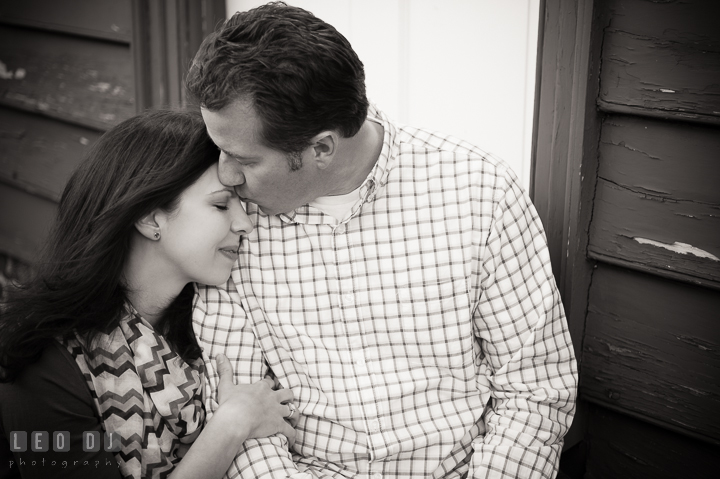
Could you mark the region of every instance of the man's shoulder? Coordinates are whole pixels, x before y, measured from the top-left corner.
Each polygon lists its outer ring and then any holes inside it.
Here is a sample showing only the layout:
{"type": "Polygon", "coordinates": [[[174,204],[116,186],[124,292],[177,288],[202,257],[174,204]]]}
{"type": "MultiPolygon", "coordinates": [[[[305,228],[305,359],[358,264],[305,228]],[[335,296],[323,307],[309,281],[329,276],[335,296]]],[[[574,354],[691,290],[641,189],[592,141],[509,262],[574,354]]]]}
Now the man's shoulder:
{"type": "Polygon", "coordinates": [[[487,181],[488,177],[496,177],[503,182],[511,181],[515,176],[506,162],[474,144],[452,135],[426,129],[409,126],[403,126],[398,129],[397,142],[399,160],[401,164],[411,162],[417,167],[422,157],[433,163],[440,163],[448,175],[452,169],[458,174],[482,174],[487,181]]]}
{"type": "Polygon", "coordinates": [[[479,155],[483,156],[488,154],[477,146],[472,144],[453,135],[434,130],[406,125],[398,127],[398,143],[401,145],[412,145],[416,147],[424,147],[430,150],[447,151],[479,155]]]}

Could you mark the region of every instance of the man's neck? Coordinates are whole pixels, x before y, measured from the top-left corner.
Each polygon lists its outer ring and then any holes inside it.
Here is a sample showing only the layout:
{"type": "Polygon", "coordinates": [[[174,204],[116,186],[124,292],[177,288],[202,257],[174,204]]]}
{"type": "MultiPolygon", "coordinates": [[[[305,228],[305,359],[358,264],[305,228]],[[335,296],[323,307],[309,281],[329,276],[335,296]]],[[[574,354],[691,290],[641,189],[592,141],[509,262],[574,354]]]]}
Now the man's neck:
{"type": "Polygon", "coordinates": [[[335,170],[337,177],[336,186],[327,196],[340,195],[350,193],[361,185],[377,162],[383,146],[384,131],[381,125],[370,120],[366,120],[357,134],[350,138],[342,138],[341,148],[334,162],[339,160],[335,170]]]}

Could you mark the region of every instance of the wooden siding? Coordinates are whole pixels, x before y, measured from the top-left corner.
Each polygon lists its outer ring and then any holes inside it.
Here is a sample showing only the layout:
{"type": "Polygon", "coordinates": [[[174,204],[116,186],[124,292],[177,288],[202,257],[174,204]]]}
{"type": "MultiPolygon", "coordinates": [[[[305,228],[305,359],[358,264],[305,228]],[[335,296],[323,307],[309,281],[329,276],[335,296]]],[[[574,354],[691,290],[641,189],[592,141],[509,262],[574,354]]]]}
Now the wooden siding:
{"type": "Polygon", "coordinates": [[[106,129],[135,114],[132,60],[129,46],[66,35],[17,27],[0,26],[0,57],[8,74],[0,80],[0,104],[39,113],[47,116],[101,130],[106,129]]]}
{"type": "Polygon", "coordinates": [[[116,41],[129,44],[132,32],[130,3],[126,1],[108,0],[68,0],[58,1],[36,0],[23,0],[21,1],[7,1],[0,3],[0,21],[4,23],[31,27],[44,30],[62,32],[116,41]]]}
{"type": "Polygon", "coordinates": [[[607,31],[603,55],[603,67],[600,106],[607,110],[633,111],[654,116],[701,121],[720,124],[720,83],[716,82],[720,75],[720,45],[706,44],[699,42],[680,43],[663,39],[642,36],[617,30],[611,29],[607,31]],[[699,70],[696,65],[704,65],[699,70]]]}
{"type": "MultiPolygon", "coordinates": [[[[534,194],[543,223],[555,230],[548,235],[555,274],[560,270],[563,301],[570,314],[573,339],[580,351],[580,403],[572,430],[582,429],[586,438],[567,457],[580,458],[588,450],[584,473],[586,479],[626,478],[715,477],[720,451],[720,291],[720,2],[716,0],[546,0],[541,30],[542,40],[534,194]],[[592,18],[574,24],[580,8],[593,10],[592,18]],[[591,271],[587,282],[578,272],[591,271]]],[[[583,475],[573,468],[573,479],[583,475]]]]}
{"type": "Polygon", "coordinates": [[[704,0],[609,0],[598,2],[599,18],[610,19],[596,25],[603,35],[597,103],[598,117],[597,179],[591,204],[592,217],[588,233],[587,256],[598,262],[590,285],[581,363],[581,398],[611,409],[612,428],[608,428],[604,416],[589,417],[587,478],[624,477],[708,477],[708,466],[720,451],[720,322],[720,81],[720,2],[704,0]]]}
{"type": "Polygon", "coordinates": [[[645,1],[613,0],[604,5],[611,19],[609,28],[604,28],[604,36],[598,104],[603,111],[610,113],[634,113],[636,117],[613,114],[608,115],[602,125],[598,177],[589,242],[588,253],[593,258],[720,289],[720,190],[717,186],[720,173],[720,61],[720,33],[716,19],[720,17],[720,2],[709,0],[651,2],[645,1]],[[651,118],[661,118],[674,121],[658,121],[651,118]],[[697,126],[698,121],[712,126],[697,126]]]}
{"type": "Polygon", "coordinates": [[[133,64],[130,46],[132,17],[130,0],[71,0],[60,2],[49,0],[29,0],[21,2],[4,2],[0,7],[0,154],[0,252],[32,264],[55,216],[56,204],[70,174],[102,131],[135,114],[135,92],[133,64]]]}
{"type": "Polygon", "coordinates": [[[224,0],[62,0],[25,0],[0,3],[0,182],[3,198],[0,210],[0,256],[7,254],[32,264],[54,213],[54,207],[72,171],[102,132],[142,110],[168,106],[179,107],[185,103],[181,78],[201,41],[225,16],[224,0]]]}
{"type": "Polygon", "coordinates": [[[720,376],[720,295],[713,291],[613,266],[599,265],[593,277],[583,348],[583,372],[582,395],[586,398],[637,413],[664,423],[669,427],[686,429],[720,444],[720,387],[717,380],[720,376]]]}
{"type": "Polygon", "coordinates": [[[674,278],[720,288],[720,205],[699,203],[689,200],[668,199],[621,186],[601,178],[597,186],[594,215],[590,235],[589,253],[595,258],[608,261],[619,260],[626,266],[646,270],[654,270],[658,273],[674,278]]]}
{"type": "Polygon", "coordinates": [[[720,39],[717,20],[720,16],[720,3],[715,0],[663,1],[614,0],[607,3],[613,17],[610,26],[605,32],[602,60],[601,88],[597,104],[606,111],[630,112],[664,118],[672,118],[720,124],[720,39]]]}
{"type": "Polygon", "coordinates": [[[590,237],[589,254],[598,259],[623,261],[635,267],[641,266],[667,276],[718,288],[720,284],[720,138],[717,127],[623,115],[609,115],[603,123],[599,152],[598,186],[595,201],[595,214],[590,237]]]}
{"type": "Polygon", "coordinates": [[[586,439],[590,442],[584,479],[677,479],[681,478],[696,479],[709,479],[717,477],[717,458],[720,454],[720,448],[675,434],[662,428],[601,407],[592,407],[588,419],[589,425],[586,439]]]}
{"type": "Polygon", "coordinates": [[[68,178],[81,159],[100,134],[99,132],[23,111],[6,109],[0,113],[0,149],[3,153],[0,157],[0,181],[32,194],[57,202],[68,178]]]}
{"type": "Polygon", "coordinates": [[[0,250],[31,264],[35,262],[40,247],[46,236],[55,217],[56,211],[56,203],[37,196],[0,183],[0,233],[0,250]]]}
{"type": "Polygon", "coordinates": [[[720,136],[717,128],[679,122],[662,121],[634,116],[610,115],[603,123],[599,154],[601,158],[599,176],[622,187],[649,194],[662,199],[720,205],[720,177],[714,176],[720,163],[720,136]]]}

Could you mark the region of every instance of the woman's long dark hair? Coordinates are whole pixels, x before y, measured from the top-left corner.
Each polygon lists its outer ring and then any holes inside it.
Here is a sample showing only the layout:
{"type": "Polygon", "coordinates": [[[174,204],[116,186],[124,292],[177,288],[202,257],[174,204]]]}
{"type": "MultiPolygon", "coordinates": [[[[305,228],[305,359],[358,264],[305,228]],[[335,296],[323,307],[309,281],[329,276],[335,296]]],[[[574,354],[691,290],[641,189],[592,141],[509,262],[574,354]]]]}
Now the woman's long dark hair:
{"type": "MultiPolygon", "coordinates": [[[[123,267],[128,256],[135,222],[156,208],[172,211],[177,205],[180,194],[200,177],[218,158],[218,151],[207,135],[199,112],[151,111],[126,120],[104,134],[95,144],[67,183],[60,201],[56,221],[47,241],[33,279],[10,293],[10,298],[0,310],[0,382],[13,381],[27,365],[38,360],[43,350],[54,340],[76,332],[91,342],[98,331],[109,331],[119,324],[128,295],[123,282],[123,267]]],[[[185,360],[199,357],[200,350],[191,327],[193,287],[190,283],[165,311],[156,327],[185,360]]]]}

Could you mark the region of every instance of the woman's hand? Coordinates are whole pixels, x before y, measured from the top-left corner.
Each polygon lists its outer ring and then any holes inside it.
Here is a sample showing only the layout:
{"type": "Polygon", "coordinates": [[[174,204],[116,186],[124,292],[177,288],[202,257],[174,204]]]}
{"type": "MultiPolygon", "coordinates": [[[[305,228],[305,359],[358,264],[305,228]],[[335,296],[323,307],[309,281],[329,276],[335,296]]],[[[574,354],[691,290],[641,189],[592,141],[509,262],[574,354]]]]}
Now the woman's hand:
{"type": "Polygon", "coordinates": [[[290,416],[293,394],[288,389],[272,390],[274,383],[270,377],[249,385],[233,385],[233,372],[228,359],[223,355],[218,355],[216,359],[218,372],[220,376],[218,387],[219,408],[169,477],[173,479],[221,478],[246,439],[264,437],[279,433],[284,434],[292,445],[295,437],[295,431],[285,418],[295,423],[299,414],[295,412],[290,416]]]}
{"type": "Polygon", "coordinates": [[[224,355],[220,354],[216,356],[217,369],[220,377],[218,387],[218,399],[219,407],[215,415],[221,417],[223,422],[227,421],[230,428],[232,424],[238,424],[238,433],[244,435],[246,439],[252,438],[265,437],[278,433],[285,435],[292,446],[295,436],[295,430],[286,419],[295,423],[299,414],[287,403],[292,403],[293,397],[292,391],[288,389],[272,390],[274,383],[272,379],[266,378],[254,384],[237,385],[233,384],[233,372],[229,361],[224,355]]]}

